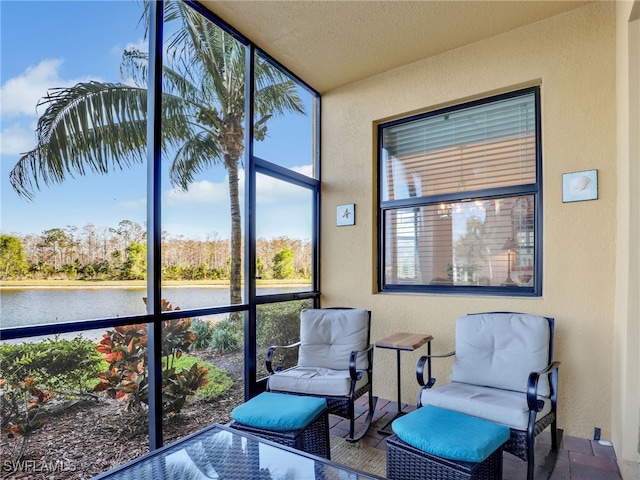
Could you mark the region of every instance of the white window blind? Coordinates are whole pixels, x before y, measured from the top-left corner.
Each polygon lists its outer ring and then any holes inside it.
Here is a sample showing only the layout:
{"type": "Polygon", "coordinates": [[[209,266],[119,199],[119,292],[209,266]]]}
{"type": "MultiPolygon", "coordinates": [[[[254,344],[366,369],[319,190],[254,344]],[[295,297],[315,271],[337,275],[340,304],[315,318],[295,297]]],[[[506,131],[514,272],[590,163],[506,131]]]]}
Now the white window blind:
{"type": "Polygon", "coordinates": [[[384,128],[382,140],[382,201],[406,198],[410,196],[425,196],[469,191],[535,182],[536,168],[535,109],[533,93],[525,96],[506,99],[490,104],[480,105],[418,119],[384,128]]]}

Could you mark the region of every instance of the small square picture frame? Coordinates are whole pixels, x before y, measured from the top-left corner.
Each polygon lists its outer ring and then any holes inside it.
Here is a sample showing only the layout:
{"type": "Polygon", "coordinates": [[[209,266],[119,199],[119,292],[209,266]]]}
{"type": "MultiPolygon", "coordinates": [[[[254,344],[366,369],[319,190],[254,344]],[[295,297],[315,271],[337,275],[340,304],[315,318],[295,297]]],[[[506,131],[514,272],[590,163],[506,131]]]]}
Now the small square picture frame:
{"type": "Polygon", "coordinates": [[[341,205],[338,205],[336,211],[336,226],[350,226],[355,225],[355,204],[345,204],[341,205]]]}
{"type": "Polygon", "coordinates": [[[582,171],[566,173],[562,174],[562,191],[563,203],[593,200],[598,199],[598,171],[595,169],[582,171]]]}

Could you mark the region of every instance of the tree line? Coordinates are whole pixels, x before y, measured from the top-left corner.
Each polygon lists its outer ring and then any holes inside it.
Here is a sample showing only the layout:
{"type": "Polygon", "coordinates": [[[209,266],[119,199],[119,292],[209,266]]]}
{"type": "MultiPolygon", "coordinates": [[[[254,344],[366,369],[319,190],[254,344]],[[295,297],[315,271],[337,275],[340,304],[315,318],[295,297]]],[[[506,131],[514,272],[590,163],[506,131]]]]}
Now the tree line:
{"type": "MultiPolygon", "coordinates": [[[[62,279],[77,280],[146,280],[146,231],[143,225],[124,219],[115,227],[99,227],[89,223],[81,228],[70,226],[45,230],[39,235],[0,235],[0,277],[4,280],[35,279],[40,280],[62,279]]],[[[231,240],[213,235],[203,240],[170,235],[163,231],[161,243],[162,261],[162,279],[167,280],[229,280],[231,264],[231,240]]],[[[256,245],[256,275],[263,279],[282,279],[311,278],[311,242],[282,236],[269,239],[259,238],[256,245]]]]}

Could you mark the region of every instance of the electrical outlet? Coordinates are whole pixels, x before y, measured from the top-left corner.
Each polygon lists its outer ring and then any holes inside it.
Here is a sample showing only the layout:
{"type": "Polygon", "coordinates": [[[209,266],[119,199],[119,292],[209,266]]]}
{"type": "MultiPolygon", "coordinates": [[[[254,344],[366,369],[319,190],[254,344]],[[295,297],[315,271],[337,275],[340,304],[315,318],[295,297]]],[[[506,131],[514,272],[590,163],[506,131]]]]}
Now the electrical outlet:
{"type": "Polygon", "coordinates": [[[601,437],[601,430],[599,427],[595,427],[594,430],[594,438],[593,438],[595,441],[599,441],[601,437]]]}

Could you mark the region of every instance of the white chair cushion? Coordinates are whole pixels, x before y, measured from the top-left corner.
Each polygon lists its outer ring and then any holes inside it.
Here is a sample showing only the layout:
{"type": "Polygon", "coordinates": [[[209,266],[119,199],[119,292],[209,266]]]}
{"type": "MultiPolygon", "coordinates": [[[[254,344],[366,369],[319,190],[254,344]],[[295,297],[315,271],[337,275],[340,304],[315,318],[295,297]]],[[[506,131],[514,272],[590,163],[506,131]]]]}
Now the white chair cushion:
{"type": "MultiPolygon", "coordinates": [[[[420,398],[421,406],[430,404],[439,407],[482,418],[518,430],[527,430],[529,414],[525,393],[511,391],[456,382],[452,382],[435,388],[423,389],[420,398]]],[[[536,419],[542,418],[551,411],[551,401],[545,397],[538,397],[544,401],[544,407],[537,415],[536,419]]]]}
{"type": "MultiPolygon", "coordinates": [[[[301,393],[305,394],[329,396],[346,396],[350,394],[351,380],[348,370],[336,370],[323,368],[301,367],[294,367],[294,368],[282,371],[270,376],[268,380],[268,389],[271,391],[277,391],[301,393]]],[[[356,382],[356,391],[364,386],[368,383],[368,375],[365,370],[360,380],[356,382]]]]}
{"type": "MultiPolygon", "coordinates": [[[[348,370],[350,353],[354,351],[361,351],[366,349],[368,345],[369,323],[369,314],[367,310],[361,309],[307,309],[301,311],[300,339],[301,343],[299,350],[298,367],[316,367],[339,370],[348,370]]],[[[368,367],[366,353],[358,355],[356,367],[360,370],[368,367]]]]}
{"type": "MultiPolygon", "coordinates": [[[[527,314],[494,313],[468,315],[457,319],[456,324],[455,359],[450,377],[451,382],[458,382],[526,393],[528,377],[531,372],[543,370],[548,365],[550,332],[548,320],[543,317],[527,314]]],[[[538,395],[549,396],[550,392],[547,375],[539,379],[538,395]]]]}

